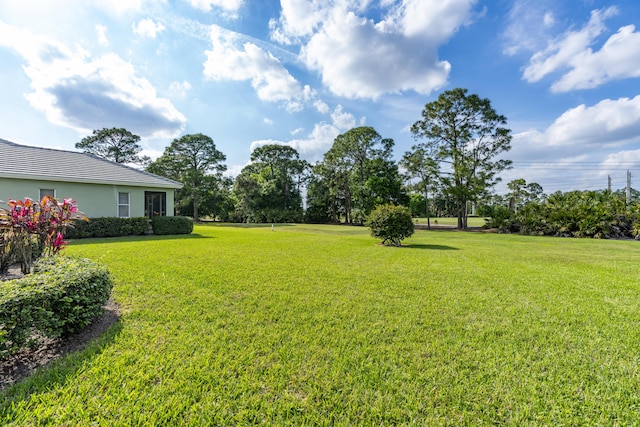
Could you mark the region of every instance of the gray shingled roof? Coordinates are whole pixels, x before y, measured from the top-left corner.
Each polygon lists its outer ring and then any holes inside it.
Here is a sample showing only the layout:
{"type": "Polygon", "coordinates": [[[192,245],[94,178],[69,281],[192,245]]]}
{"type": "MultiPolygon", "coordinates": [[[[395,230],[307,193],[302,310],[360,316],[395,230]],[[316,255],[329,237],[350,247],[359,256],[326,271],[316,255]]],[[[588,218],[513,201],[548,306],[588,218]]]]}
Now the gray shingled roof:
{"type": "Polygon", "coordinates": [[[168,188],[182,188],[181,183],[140,170],[88,154],[61,150],[20,145],[0,139],[0,177],[39,180],[123,185],[168,188]]]}

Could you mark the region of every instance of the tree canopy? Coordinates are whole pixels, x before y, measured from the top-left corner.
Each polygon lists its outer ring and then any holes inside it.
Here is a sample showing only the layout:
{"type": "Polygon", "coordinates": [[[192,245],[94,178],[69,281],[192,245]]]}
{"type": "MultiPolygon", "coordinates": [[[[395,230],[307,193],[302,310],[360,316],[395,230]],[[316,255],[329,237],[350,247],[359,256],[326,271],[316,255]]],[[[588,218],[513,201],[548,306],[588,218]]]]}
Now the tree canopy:
{"type": "Polygon", "coordinates": [[[207,200],[207,196],[216,191],[223,183],[222,173],[227,169],[224,163],[226,156],[216,148],[214,141],[208,136],[199,133],[197,134],[189,134],[173,140],[170,146],[166,148],[162,156],[148,166],[147,171],[173,179],[182,183],[184,187],[178,191],[176,205],[187,203],[191,204],[194,221],[199,221],[200,211],[203,207],[202,201],[207,200]]]}
{"type": "Polygon", "coordinates": [[[467,228],[467,203],[479,200],[501,179],[497,175],[510,167],[511,161],[498,157],[510,149],[511,131],[505,127],[507,118],[498,114],[492,107],[489,99],[481,98],[477,94],[467,95],[467,89],[457,88],[441,94],[436,101],[426,104],[422,114],[422,119],[415,122],[410,129],[415,139],[424,139],[426,146],[433,149],[435,162],[448,167],[440,169],[439,180],[445,190],[455,198],[458,221],[458,228],[467,228]]]}
{"type": "MultiPolygon", "coordinates": [[[[363,222],[366,216],[376,205],[384,203],[403,203],[408,201],[396,163],[391,158],[394,141],[388,138],[383,139],[373,127],[362,126],[352,129],[336,137],[331,148],[324,156],[323,161],[314,168],[317,184],[321,182],[328,191],[321,191],[322,187],[316,186],[310,196],[318,195],[325,199],[326,208],[336,222],[339,214],[343,214],[347,223],[363,222]]],[[[317,208],[321,205],[318,200],[308,200],[308,204],[317,208]]]]}
{"type": "Polygon", "coordinates": [[[300,222],[303,217],[301,186],[306,179],[308,168],[307,162],[300,159],[298,151],[289,146],[273,144],[257,147],[251,154],[251,164],[245,167],[237,178],[234,188],[239,205],[237,211],[243,221],[256,222],[300,222]]]}
{"type": "Polygon", "coordinates": [[[138,156],[142,149],[139,144],[140,137],[123,128],[117,128],[106,128],[93,131],[92,135],[85,137],[79,142],[75,144],[75,147],[82,150],[87,153],[119,163],[127,163],[146,164],[151,160],[146,155],[142,157],[138,156]]]}

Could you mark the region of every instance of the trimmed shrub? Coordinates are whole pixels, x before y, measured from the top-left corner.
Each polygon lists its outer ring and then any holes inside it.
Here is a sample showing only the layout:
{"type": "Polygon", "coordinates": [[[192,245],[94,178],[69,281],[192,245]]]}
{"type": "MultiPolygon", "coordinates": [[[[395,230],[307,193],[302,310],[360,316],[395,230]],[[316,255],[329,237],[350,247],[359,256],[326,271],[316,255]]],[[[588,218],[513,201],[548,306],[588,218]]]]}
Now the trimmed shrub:
{"type": "Polygon", "coordinates": [[[90,218],[89,221],[76,221],[74,228],[66,230],[65,237],[71,239],[88,238],[117,237],[135,235],[143,235],[149,230],[149,220],[145,217],[122,218],[116,217],[101,217],[97,218],[90,218]]]}
{"type": "Polygon", "coordinates": [[[396,246],[400,246],[402,240],[411,236],[414,232],[414,226],[410,210],[404,207],[386,204],[387,205],[380,205],[373,210],[367,217],[366,224],[371,230],[371,236],[382,239],[382,243],[386,245],[388,244],[396,246]]]}
{"type": "Polygon", "coordinates": [[[152,218],[151,224],[153,232],[156,235],[190,234],[193,230],[193,220],[190,218],[182,216],[157,216],[152,218]]]}
{"type": "Polygon", "coordinates": [[[72,257],[52,256],[35,261],[33,274],[14,280],[0,282],[0,357],[10,354],[31,343],[34,331],[51,338],[55,338],[76,332],[87,326],[102,313],[102,308],[108,300],[112,287],[112,282],[108,269],[88,259],[72,257]]]}

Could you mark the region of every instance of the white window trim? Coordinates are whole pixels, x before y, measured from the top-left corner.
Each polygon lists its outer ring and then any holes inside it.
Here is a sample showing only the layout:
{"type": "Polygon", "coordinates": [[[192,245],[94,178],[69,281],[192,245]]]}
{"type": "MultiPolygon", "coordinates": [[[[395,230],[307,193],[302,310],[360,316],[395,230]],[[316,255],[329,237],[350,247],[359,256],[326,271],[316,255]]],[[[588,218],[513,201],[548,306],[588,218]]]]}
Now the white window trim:
{"type": "Polygon", "coordinates": [[[130,197],[131,199],[131,194],[128,192],[118,192],[117,205],[117,209],[118,217],[125,218],[130,218],[131,216],[130,208],[131,204],[130,197]],[[120,195],[122,194],[126,194],[127,196],[127,203],[125,204],[120,203],[120,195]],[[120,208],[124,206],[128,207],[127,208],[127,216],[121,216],[120,213],[120,208]]]}

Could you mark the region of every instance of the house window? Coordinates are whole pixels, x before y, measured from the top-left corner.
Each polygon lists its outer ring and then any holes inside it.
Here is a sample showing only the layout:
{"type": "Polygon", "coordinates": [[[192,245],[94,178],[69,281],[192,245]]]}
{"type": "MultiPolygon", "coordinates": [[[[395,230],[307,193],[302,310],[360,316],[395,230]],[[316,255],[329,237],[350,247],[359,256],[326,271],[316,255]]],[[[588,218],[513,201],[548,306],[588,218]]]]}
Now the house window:
{"type": "Polygon", "coordinates": [[[155,216],[166,216],[166,192],[155,192],[145,191],[145,216],[151,219],[155,216]]]}
{"type": "Polygon", "coordinates": [[[130,217],[130,193],[122,192],[118,192],[118,216],[121,217],[126,218],[130,217]]]}
{"type": "Polygon", "coordinates": [[[39,200],[40,200],[47,195],[48,195],[55,198],[55,189],[39,189],[39,200]]]}

